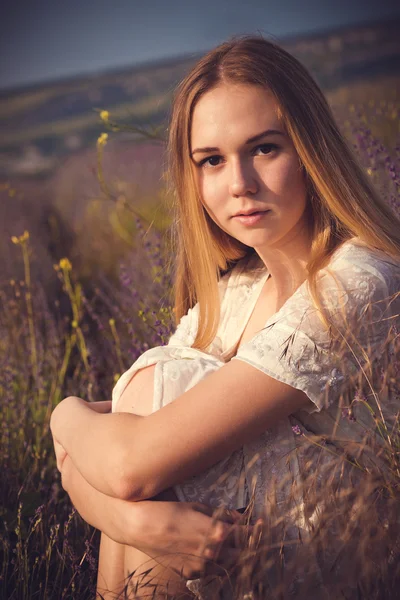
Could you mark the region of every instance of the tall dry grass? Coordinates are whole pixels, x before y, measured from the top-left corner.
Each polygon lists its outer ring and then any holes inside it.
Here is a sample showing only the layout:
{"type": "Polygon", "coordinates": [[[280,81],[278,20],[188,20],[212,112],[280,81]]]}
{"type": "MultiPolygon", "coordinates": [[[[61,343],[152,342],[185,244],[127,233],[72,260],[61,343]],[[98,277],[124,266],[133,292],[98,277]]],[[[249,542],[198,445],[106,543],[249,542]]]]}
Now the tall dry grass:
{"type": "MultiPolygon", "coordinates": [[[[0,345],[0,598],[4,600],[25,600],[33,598],[70,598],[82,600],[94,598],[99,534],[81,520],[62,489],[53,454],[49,425],[51,409],[65,396],[78,395],[89,400],[109,399],[115,380],[146,348],[165,343],[173,331],[171,300],[171,273],[166,267],[169,259],[166,234],[150,229],[127,208],[114,203],[107,213],[119,227],[110,228],[102,238],[97,210],[86,216],[85,227],[98,237],[95,266],[76,265],[80,247],[74,244],[74,259],[44,250],[35,232],[24,236],[24,229],[30,229],[25,212],[21,213],[21,224],[2,237],[8,264],[0,285],[0,345]],[[102,270],[101,254],[116,256],[110,268],[102,270]],[[121,238],[128,238],[122,251],[121,238]]],[[[311,438],[299,427],[299,437],[306,447],[308,476],[303,483],[307,501],[298,515],[290,493],[282,503],[280,488],[286,482],[276,482],[276,493],[269,497],[267,524],[260,539],[249,539],[235,568],[209,580],[212,597],[230,598],[347,598],[394,599],[399,585],[399,462],[400,450],[398,420],[386,433],[377,413],[376,424],[385,439],[378,449],[385,468],[360,468],[345,456],[331,457],[327,440],[311,438]],[[304,519],[309,521],[300,534],[288,525],[304,519]]],[[[334,108],[345,132],[352,140],[366,169],[392,208],[399,212],[400,146],[396,146],[398,135],[399,96],[381,100],[376,88],[367,100],[348,106],[337,94],[334,108]]],[[[384,382],[377,376],[379,399],[384,406],[387,393],[399,383],[398,335],[388,356],[384,382]]],[[[14,205],[18,189],[3,185],[1,206],[14,205]]],[[[251,506],[244,521],[251,521],[251,506]]],[[[343,418],[350,419],[355,416],[348,412],[343,418]]]]}

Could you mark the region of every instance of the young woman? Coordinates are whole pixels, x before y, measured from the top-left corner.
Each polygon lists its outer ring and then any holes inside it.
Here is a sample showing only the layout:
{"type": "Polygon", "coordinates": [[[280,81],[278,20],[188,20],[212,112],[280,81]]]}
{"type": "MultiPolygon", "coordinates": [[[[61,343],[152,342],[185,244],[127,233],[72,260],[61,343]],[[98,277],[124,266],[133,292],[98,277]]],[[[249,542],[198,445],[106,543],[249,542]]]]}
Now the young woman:
{"type": "MultiPolygon", "coordinates": [[[[356,390],[372,404],[376,399],[374,374],[393,333],[400,306],[400,220],[378,195],[339,130],[322,93],[305,68],[281,47],[260,37],[247,36],[224,43],[202,58],[177,88],[169,131],[170,174],[176,200],[176,262],[175,304],[178,327],[167,346],[148,350],[121,378],[113,392],[113,414],[109,402],[90,404],[76,397],[66,398],[53,412],[51,425],[62,482],[82,517],[102,531],[98,588],[107,597],[103,590],[121,591],[127,571],[154,569],[145,589],[163,582],[174,593],[189,594],[185,581],[201,571],[207,559],[219,557],[225,565],[237,555],[232,534],[241,508],[253,501],[253,517],[263,517],[270,498],[278,497],[283,502],[295,485],[302,503],[301,482],[309,469],[307,450],[297,424],[350,454],[372,428],[366,404],[358,402],[355,422],[342,418],[344,408],[350,413],[356,390]],[[227,507],[230,511],[211,527],[214,507],[227,507]],[[169,555],[169,565],[159,566],[159,555],[169,555]]],[[[391,419],[400,407],[389,401],[384,418],[391,419]]],[[[199,578],[196,593],[201,598],[207,597],[199,578]]],[[[319,463],[330,460],[332,452],[319,455],[319,463]]]]}

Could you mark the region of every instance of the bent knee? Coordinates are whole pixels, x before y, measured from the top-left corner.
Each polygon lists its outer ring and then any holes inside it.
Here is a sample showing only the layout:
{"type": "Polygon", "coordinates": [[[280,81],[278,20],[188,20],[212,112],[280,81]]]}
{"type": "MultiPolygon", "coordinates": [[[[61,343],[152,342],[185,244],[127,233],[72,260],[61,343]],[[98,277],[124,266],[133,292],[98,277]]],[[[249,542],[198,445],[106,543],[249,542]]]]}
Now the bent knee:
{"type": "Polygon", "coordinates": [[[154,372],[156,365],[151,365],[136,372],[130,381],[116,404],[114,412],[131,412],[141,416],[147,416],[152,413],[154,390],[154,372]]]}

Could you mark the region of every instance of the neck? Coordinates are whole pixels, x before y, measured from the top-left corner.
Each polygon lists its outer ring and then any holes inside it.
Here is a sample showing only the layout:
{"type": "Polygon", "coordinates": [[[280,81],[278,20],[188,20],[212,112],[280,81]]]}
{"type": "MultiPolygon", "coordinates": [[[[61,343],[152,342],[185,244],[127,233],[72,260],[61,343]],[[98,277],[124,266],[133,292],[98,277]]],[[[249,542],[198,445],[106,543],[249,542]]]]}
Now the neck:
{"type": "Polygon", "coordinates": [[[299,230],[289,232],[286,237],[275,244],[261,248],[255,248],[256,252],[264,263],[270,275],[270,286],[274,288],[278,299],[284,300],[290,297],[296,290],[307,278],[307,266],[311,251],[311,239],[304,227],[299,230]]]}

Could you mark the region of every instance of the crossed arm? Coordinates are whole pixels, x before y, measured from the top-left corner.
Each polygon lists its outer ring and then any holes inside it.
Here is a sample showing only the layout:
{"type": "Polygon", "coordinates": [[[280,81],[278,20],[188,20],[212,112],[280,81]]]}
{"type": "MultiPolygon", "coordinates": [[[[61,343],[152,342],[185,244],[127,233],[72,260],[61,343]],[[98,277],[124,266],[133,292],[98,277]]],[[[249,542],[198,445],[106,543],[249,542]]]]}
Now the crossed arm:
{"type": "Polygon", "coordinates": [[[54,438],[65,450],[83,478],[99,492],[118,499],[136,501],[152,498],[165,489],[205,470],[273,425],[279,420],[306,406],[310,401],[304,392],[282,383],[240,360],[231,361],[163,408],[145,417],[127,413],[100,414],[92,410],[85,401],[79,398],[70,397],[61,402],[52,414],[51,427],[54,438]]]}
{"type": "Polygon", "coordinates": [[[64,488],[69,495],[77,511],[86,522],[105,533],[111,539],[121,544],[131,545],[138,536],[134,526],[143,522],[143,503],[139,502],[134,503],[111,497],[100,492],[91,486],[75,467],[70,457],[66,456],[62,469],[62,483],[64,488]]]}

